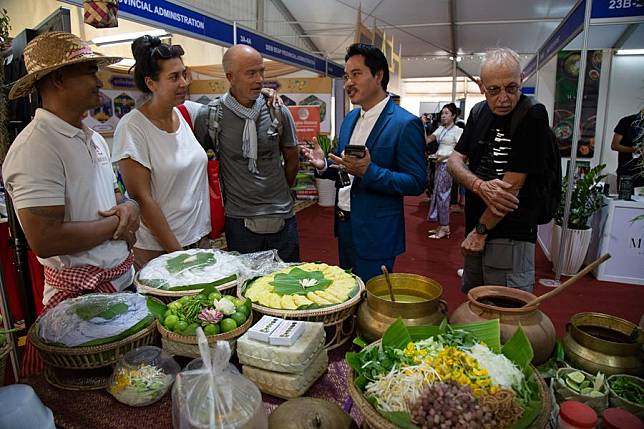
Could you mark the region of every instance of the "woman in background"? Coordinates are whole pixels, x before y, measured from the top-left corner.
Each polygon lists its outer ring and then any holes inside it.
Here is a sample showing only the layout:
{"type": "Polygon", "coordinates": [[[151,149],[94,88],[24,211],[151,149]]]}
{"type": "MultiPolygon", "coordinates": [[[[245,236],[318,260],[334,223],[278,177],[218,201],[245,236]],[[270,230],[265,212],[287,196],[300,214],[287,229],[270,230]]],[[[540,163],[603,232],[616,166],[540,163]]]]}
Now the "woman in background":
{"type": "Polygon", "coordinates": [[[457,109],[454,103],[450,103],[441,108],[441,126],[428,138],[428,142],[438,141],[439,146],[435,156],[435,165],[434,188],[432,194],[428,218],[429,222],[438,222],[440,227],[429,231],[429,238],[436,239],[441,239],[450,236],[449,217],[449,212],[450,196],[452,184],[452,179],[447,170],[447,160],[453,151],[463,131],[463,129],[455,125],[455,120],[457,116],[457,109]]]}

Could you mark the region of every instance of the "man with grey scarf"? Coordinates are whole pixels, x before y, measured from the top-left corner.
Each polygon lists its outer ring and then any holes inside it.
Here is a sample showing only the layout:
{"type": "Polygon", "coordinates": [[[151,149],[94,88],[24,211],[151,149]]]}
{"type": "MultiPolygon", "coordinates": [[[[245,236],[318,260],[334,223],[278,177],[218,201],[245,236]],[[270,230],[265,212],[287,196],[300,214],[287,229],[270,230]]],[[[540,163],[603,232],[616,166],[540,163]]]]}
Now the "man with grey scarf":
{"type": "MultiPolygon", "coordinates": [[[[283,133],[278,133],[265,98],[260,96],[264,77],[263,57],[254,49],[246,45],[234,45],[223,56],[223,68],[231,88],[221,99],[217,154],[220,164],[220,180],[224,202],[226,239],[229,250],[244,253],[275,249],[285,262],[299,262],[299,240],[290,187],[294,184],[299,164],[299,157],[293,119],[285,106],[274,107],[281,110],[283,133]]],[[[203,109],[195,121],[195,135],[204,148],[215,148],[207,129],[210,118],[207,109],[203,109]]]]}

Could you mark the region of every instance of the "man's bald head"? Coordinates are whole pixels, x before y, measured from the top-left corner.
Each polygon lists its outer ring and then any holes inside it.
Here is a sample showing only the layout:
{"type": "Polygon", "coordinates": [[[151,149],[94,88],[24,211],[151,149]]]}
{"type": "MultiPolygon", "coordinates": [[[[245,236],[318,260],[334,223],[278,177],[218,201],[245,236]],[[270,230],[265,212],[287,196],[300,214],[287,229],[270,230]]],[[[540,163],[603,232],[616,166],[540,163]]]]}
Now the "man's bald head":
{"type": "Polygon", "coordinates": [[[230,84],[230,92],[241,104],[247,107],[252,106],[259,95],[263,85],[264,77],[264,68],[262,56],[255,49],[246,45],[240,44],[233,46],[227,50],[222,59],[223,66],[226,77],[230,84]]]}
{"type": "Polygon", "coordinates": [[[262,58],[258,51],[250,46],[242,44],[237,44],[229,48],[225,53],[222,59],[222,63],[225,74],[233,73],[240,63],[246,60],[262,60],[262,58]]]}

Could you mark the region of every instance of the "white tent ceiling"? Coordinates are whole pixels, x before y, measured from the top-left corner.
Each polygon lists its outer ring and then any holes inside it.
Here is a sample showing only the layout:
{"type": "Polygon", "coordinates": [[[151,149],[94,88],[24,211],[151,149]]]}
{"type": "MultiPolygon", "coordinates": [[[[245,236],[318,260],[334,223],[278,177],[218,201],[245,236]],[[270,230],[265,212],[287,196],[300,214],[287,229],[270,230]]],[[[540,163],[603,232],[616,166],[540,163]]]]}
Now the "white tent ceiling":
{"type": "MultiPolygon", "coordinates": [[[[358,12],[361,8],[362,21],[368,28],[373,28],[374,20],[378,28],[384,30],[389,40],[393,35],[396,48],[401,44],[403,59],[402,69],[404,78],[442,76],[451,75],[450,53],[456,51],[464,59],[458,65],[472,75],[478,75],[481,53],[492,47],[504,46],[512,48],[520,54],[523,62],[527,62],[558,25],[575,3],[575,0],[321,0],[281,0],[321,52],[342,64],[346,47],[353,42],[358,12]],[[452,46],[452,28],[454,37],[454,45],[452,46]]],[[[598,38],[613,38],[601,47],[608,47],[622,34],[614,29],[604,36],[599,35],[601,30],[597,29],[598,38]]]]}

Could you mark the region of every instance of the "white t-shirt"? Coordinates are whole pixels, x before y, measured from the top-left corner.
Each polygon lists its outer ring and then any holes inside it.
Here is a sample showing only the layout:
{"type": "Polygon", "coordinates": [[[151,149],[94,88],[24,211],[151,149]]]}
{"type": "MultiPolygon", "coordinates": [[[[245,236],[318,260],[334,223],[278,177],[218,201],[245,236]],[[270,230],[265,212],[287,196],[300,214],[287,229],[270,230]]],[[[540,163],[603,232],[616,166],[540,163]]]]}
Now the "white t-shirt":
{"type": "MultiPolygon", "coordinates": [[[[360,116],[356,123],[351,136],[349,144],[365,146],[368,138],[379,117],[386,106],[390,98],[388,95],[380,102],[367,111],[360,109],[360,116]]],[[[338,190],[338,208],[345,211],[351,211],[350,194],[351,186],[346,186],[338,190]]],[[[349,175],[352,184],[354,176],[349,175]]]]}
{"type": "MultiPolygon", "coordinates": [[[[13,142],[2,167],[5,186],[12,199],[16,209],[45,206],[65,206],[65,221],[94,221],[102,218],[97,212],[108,210],[116,205],[115,192],[116,180],[110,161],[109,150],[105,141],[99,134],[84,126],[80,130],[46,110],[37,108],[34,118],[13,142]]],[[[125,241],[108,240],[89,250],[73,254],[38,259],[43,265],[56,269],[91,265],[103,268],[112,268],[123,262],[129,254],[125,241]]],[[[119,291],[132,284],[133,270],[112,281],[113,286],[119,291]]],[[[57,290],[45,284],[43,304],[47,303],[57,290]]]]}
{"type": "MultiPolygon", "coordinates": [[[[139,163],[151,172],[151,195],[159,205],[171,229],[182,247],[195,243],[211,231],[208,181],[207,176],[207,155],[194,136],[192,131],[177,108],[173,111],[179,116],[180,125],[176,132],[169,133],[158,128],[143,114],[137,109],[130,111],[119,122],[114,134],[112,162],[116,162],[122,159],[129,158],[139,163]]],[[[142,221],[134,247],[149,250],[164,250],[148,227],[142,221]]],[[[193,122],[201,105],[196,103],[185,103],[193,122]]]]}
{"type": "MultiPolygon", "coordinates": [[[[439,156],[450,156],[459,140],[463,132],[463,129],[453,124],[450,128],[446,128],[442,126],[435,130],[433,134],[436,138],[438,143],[439,143],[439,147],[436,154],[439,156]]],[[[441,162],[447,162],[446,158],[445,160],[441,162]]]]}

